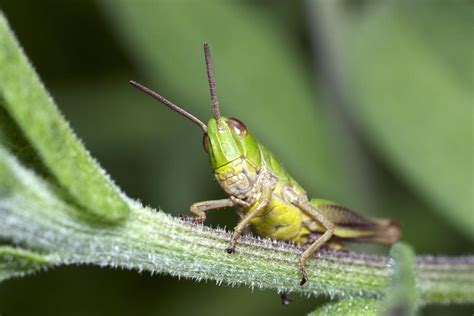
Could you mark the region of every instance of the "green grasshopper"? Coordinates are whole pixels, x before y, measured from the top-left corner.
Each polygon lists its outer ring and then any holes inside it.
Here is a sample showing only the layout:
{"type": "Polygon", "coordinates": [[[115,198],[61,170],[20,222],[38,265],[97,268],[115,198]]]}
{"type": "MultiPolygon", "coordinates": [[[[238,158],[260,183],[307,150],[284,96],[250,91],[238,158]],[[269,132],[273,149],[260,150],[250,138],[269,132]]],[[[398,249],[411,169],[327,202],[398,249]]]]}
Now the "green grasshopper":
{"type": "Polygon", "coordinates": [[[299,272],[302,285],[308,280],[304,263],[323,245],[338,249],[342,247],[339,241],[348,241],[369,242],[388,245],[395,243],[399,239],[400,233],[398,225],[393,220],[369,218],[330,201],[319,199],[309,199],[305,191],[288,173],[274,155],[253,137],[242,122],[237,119],[221,116],[208,44],[204,43],[204,53],[211,98],[211,105],[213,116],[206,125],[200,120],[155,92],[136,82],[130,81],[133,86],[148,94],[174,111],[187,118],[200,127],[203,132],[203,147],[208,154],[215,178],[222,188],[230,196],[224,199],[205,201],[192,204],[189,210],[195,215],[194,222],[205,222],[207,211],[230,207],[236,207],[242,218],[234,229],[226,250],[229,254],[234,252],[237,241],[246,227],[251,226],[255,232],[262,236],[301,244],[308,245],[299,258],[299,272]]]}

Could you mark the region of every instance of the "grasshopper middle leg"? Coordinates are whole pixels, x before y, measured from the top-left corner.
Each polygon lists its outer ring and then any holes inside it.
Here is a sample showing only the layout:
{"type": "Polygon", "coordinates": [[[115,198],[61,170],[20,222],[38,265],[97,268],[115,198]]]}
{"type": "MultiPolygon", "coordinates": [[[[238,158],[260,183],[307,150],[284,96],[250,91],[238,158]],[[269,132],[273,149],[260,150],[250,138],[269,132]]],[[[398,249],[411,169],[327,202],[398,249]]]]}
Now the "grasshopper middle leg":
{"type": "Polygon", "coordinates": [[[304,285],[307,281],[308,277],[305,268],[305,264],[306,260],[312,256],[316,251],[318,249],[330,239],[333,234],[334,230],[334,224],[330,221],[318,211],[318,209],[311,204],[306,197],[302,199],[298,199],[294,204],[298,207],[305,213],[313,219],[321,223],[324,227],[327,230],[305,250],[300,257],[299,262],[299,270],[302,278],[299,285],[304,285]]]}
{"type": "Polygon", "coordinates": [[[301,277],[300,285],[304,285],[308,279],[307,273],[305,269],[305,264],[306,260],[312,256],[318,249],[330,239],[333,234],[335,225],[322,214],[315,206],[311,204],[306,195],[307,194],[303,194],[298,196],[290,186],[286,186],[283,190],[288,200],[306,214],[313,220],[318,222],[322,224],[326,231],[307,248],[302,254],[299,259],[299,270],[301,277]]]}

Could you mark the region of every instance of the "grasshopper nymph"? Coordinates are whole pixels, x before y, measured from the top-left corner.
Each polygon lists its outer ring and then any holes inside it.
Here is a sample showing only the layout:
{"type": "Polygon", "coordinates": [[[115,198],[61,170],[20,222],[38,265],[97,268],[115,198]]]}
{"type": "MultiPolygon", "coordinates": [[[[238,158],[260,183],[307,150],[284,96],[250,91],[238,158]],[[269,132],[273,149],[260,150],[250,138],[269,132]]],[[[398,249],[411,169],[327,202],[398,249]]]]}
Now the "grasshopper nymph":
{"type": "Polygon", "coordinates": [[[308,245],[298,260],[302,286],[307,280],[307,274],[305,270],[305,261],[310,257],[323,245],[336,248],[341,248],[340,241],[353,241],[368,242],[389,245],[397,241],[400,234],[398,226],[393,220],[369,218],[330,201],[319,199],[309,199],[305,191],[287,172],[273,154],[253,137],[242,122],[237,119],[224,117],[220,113],[209,48],[205,42],[204,49],[206,66],[211,97],[211,105],[213,116],[206,125],[197,118],[153,91],[133,81],[129,81],[133,86],[153,97],[174,111],[184,116],[200,127],[203,132],[203,146],[208,155],[216,180],[229,197],[224,199],[199,202],[191,205],[190,210],[195,216],[195,222],[203,222],[206,218],[206,211],[235,206],[241,214],[241,220],[235,228],[226,251],[232,253],[240,236],[245,228],[250,225],[256,233],[262,236],[308,245]]]}

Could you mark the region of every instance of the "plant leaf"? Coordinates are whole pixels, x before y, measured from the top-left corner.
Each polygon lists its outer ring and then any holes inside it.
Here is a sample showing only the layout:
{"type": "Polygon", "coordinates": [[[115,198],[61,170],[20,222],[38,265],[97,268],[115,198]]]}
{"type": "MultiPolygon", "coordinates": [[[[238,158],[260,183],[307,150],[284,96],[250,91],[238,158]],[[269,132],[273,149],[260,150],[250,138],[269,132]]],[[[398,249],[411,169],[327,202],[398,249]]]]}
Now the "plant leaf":
{"type": "Polygon", "coordinates": [[[18,277],[33,273],[39,270],[42,270],[52,266],[55,262],[52,256],[46,256],[23,249],[6,246],[0,246],[0,282],[13,277],[18,277]]]}
{"type": "Polygon", "coordinates": [[[19,46],[17,41],[12,33],[4,16],[0,14],[0,106],[6,110],[0,110],[0,139],[2,145],[13,147],[18,145],[16,139],[21,138],[25,146],[13,150],[34,152],[33,156],[40,157],[41,162],[54,179],[76,202],[86,209],[89,213],[106,221],[114,222],[124,218],[128,213],[128,209],[118,189],[107,176],[82,145],[60,113],[19,46]],[[8,137],[12,135],[16,136],[13,140],[8,137]],[[10,132],[13,127],[17,132],[10,132]]]}
{"type": "Polygon", "coordinates": [[[378,313],[380,302],[374,299],[358,297],[358,298],[347,299],[343,299],[338,301],[325,304],[316,310],[308,314],[308,316],[337,316],[341,315],[354,316],[358,316],[362,315],[369,316],[377,315],[378,313]]]}
{"type": "Polygon", "coordinates": [[[384,315],[407,315],[405,316],[415,315],[417,307],[418,297],[415,275],[415,256],[411,247],[403,243],[398,243],[391,247],[390,255],[394,262],[392,267],[393,271],[390,284],[383,302],[384,315]]]}

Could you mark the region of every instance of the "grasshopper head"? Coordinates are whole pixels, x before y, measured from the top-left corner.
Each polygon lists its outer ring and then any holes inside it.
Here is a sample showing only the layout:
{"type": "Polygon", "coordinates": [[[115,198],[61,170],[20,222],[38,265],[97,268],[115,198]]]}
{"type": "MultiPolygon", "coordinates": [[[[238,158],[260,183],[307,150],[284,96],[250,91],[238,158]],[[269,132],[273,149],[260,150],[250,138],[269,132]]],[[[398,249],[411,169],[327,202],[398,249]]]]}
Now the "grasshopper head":
{"type": "Polygon", "coordinates": [[[244,157],[251,160],[258,165],[260,161],[259,154],[258,145],[256,141],[248,132],[244,124],[236,118],[227,118],[220,115],[219,103],[217,99],[215,83],[212,67],[210,54],[208,45],[204,42],[204,49],[206,65],[211,96],[211,102],[213,117],[209,121],[207,126],[200,120],[193,115],[168,100],[157,93],[134,81],[129,81],[134,87],[150,95],[171,109],[187,118],[200,127],[204,131],[203,145],[210,158],[211,166],[216,169],[241,157],[244,157]]]}
{"type": "Polygon", "coordinates": [[[211,97],[211,106],[213,117],[208,121],[207,130],[204,134],[203,141],[204,148],[209,154],[211,166],[216,169],[241,157],[249,158],[255,162],[259,161],[259,156],[258,145],[254,138],[248,133],[245,125],[237,119],[233,118],[227,118],[220,115],[219,103],[217,98],[216,89],[210,53],[207,43],[204,43],[204,50],[206,66],[211,97]]]}
{"type": "Polygon", "coordinates": [[[250,159],[258,164],[259,158],[258,144],[251,134],[247,131],[246,127],[242,122],[235,118],[228,118],[221,116],[217,119],[213,118],[210,119],[207,126],[207,133],[204,133],[203,140],[203,146],[206,151],[209,154],[211,166],[216,169],[241,157],[244,157],[250,159]]]}

